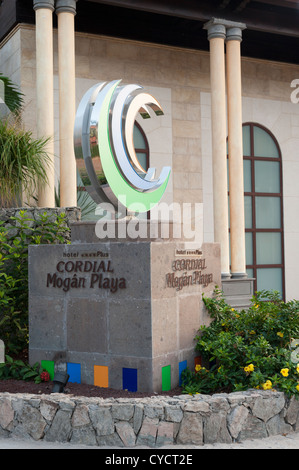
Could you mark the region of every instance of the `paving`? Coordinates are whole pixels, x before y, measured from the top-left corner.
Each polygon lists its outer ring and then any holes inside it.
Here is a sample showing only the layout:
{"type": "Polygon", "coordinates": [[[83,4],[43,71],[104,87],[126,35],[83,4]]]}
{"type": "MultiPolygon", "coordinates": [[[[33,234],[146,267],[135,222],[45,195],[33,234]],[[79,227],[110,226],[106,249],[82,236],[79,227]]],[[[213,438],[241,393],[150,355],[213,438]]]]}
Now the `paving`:
{"type": "Polygon", "coordinates": [[[138,454],[139,450],[150,449],[154,454],[158,452],[161,453],[170,454],[177,453],[178,450],[183,449],[197,450],[214,449],[279,449],[299,449],[299,433],[293,432],[288,434],[272,436],[267,438],[259,439],[249,439],[241,442],[228,444],[216,443],[218,444],[206,444],[201,446],[189,445],[177,445],[157,447],[153,448],[144,446],[128,447],[89,446],[81,445],[74,445],[67,443],[59,443],[42,441],[26,440],[18,439],[14,437],[6,438],[0,438],[0,449],[59,449],[74,450],[78,449],[95,450],[126,450],[126,456],[128,449],[134,451],[138,454]]]}

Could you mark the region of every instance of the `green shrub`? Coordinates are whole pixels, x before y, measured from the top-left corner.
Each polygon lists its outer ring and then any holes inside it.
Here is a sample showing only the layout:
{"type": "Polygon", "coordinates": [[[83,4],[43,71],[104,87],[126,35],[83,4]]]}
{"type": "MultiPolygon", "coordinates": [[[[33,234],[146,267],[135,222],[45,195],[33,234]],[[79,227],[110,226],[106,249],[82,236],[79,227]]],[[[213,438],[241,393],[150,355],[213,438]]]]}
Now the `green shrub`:
{"type": "Polygon", "coordinates": [[[8,354],[17,354],[28,346],[28,246],[32,244],[65,243],[65,235],[69,230],[67,226],[64,212],[56,217],[46,213],[41,214],[38,222],[28,216],[26,211],[20,211],[19,217],[11,217],[10,223],[5,226],[3,222],[0,222],[0,338],[4,341],[6,350],[8,354]]]}
{"type": "Polygon", "coordinates": [[[277,292],[262,291],[257,293],[252,299],[252,303],[249,309],[240,311],[236,310],[226,303],[220,291],[216,289],[214,298],[207,298],[203,296],[204,303],[210,314],[212,320],[210,325],[201,327],[196,338],[196,350],[202,358],[202,366],[197,366],[195,371],[187,370],[183,372],[182,379],[184,393],[205,393],[228,392],[245,390],[250,388],[267,389],[275,388],[289,395],[299,395],[299,370],[292,354],[291,344],[293,339],[299,338],[299,301],[282,302],[277,292]]]}
{"type": "Polygon", "coordinates": [[[34,380],[35,383],[39,383],[43,380],[41,375],[45,370],[40,366],[38,362],[31,366],[25,363],[21,360],[12,360],[14,359],[6,354],[6,362],[0,364],[0,380],[5,380],[9,379],[22,380],[28,381],[29,380],[34,380]]]}

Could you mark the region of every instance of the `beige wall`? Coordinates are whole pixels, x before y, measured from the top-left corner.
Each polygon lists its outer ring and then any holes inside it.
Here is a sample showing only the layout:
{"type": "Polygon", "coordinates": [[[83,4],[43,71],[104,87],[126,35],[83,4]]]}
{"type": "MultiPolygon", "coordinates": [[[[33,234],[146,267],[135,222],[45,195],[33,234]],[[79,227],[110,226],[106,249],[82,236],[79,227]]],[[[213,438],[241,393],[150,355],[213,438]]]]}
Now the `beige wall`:
{"type": "MultiPolygon", "coordinates": [[[[141,84],[158,99],[166,112],[163,118],[153,118],[146,129],[152,154],[152,163],[157,166],[172,163],[172,178],[165,197],[165,202],[204,202],[204,242],[213,241],[213,220],[211,148],[211,122],[209,68],[209,54],[205,52],[185,50],[137,42],[77,33],[76,38],[76,103],[93,82],[123,78],[124,82],[141,84]]],[[[297,182],[299,174],[299,104],[292,104],[290,97],[292,80],[299,78],[299,67],[294,65],[243,58],[242,63],[243,121],[254,121],[268,128],[276,136],[282,152],[283,173],[286,285],[287,298],[299,298],[299,289],[297,280],[299,273],[299,252],[298,248],[299,226],[298,208],[299,204],[299,186],[297,182]]],[[[36,126],[35,109],[35,28],[21,25],[0,47],[0,70],[20,85],[26,100],[23,123],[34,132],[36,126]]],[[[55,125],[56,177],[59,178],[58,151],[58,87],[57,32],[54,30],[54,51],[55,125]]]]}

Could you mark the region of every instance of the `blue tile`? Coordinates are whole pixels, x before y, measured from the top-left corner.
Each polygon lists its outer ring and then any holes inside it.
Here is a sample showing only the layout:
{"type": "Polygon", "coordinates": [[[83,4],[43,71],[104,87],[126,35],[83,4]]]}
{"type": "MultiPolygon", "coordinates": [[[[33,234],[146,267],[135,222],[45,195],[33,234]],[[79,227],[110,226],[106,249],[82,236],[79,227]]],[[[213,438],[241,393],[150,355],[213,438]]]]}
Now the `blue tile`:
{"type": "Polygon", "coordinates": [[[181,387],[182,383],[181,376],[183,370],[187,368],[187,360],[179,362],[179,384],[181,387]]]}
{"type": "Polygon", "coordinates": [[[136,392],[137,390],[137,369],[127,368],[123,368],[123,389],[126,390],[133,392],[136,392]]]}
{"type": "Polygon", "coordinates": [[[81,364],[77,363],[67,363],[67,372],[69,375],[70,376],[68,381],[72,383],[76,382],[77,383],[81,383],[81,364]]]}

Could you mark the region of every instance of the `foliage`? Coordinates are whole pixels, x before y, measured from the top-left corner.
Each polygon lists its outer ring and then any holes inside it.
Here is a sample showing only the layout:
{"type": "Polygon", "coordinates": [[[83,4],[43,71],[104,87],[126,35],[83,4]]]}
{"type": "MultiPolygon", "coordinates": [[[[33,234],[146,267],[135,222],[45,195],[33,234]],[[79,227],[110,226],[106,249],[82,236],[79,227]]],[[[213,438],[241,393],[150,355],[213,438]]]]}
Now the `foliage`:
{"type": "Polygon", "coordinates": [[[17,89],[14,84],[8,77],[4,76],[0,73],[0,79],[4,84],[4,99],[5,103],[11,112],[15,113],[19,111],[20,111],[21,108],[23,104],[23,97],[24,95],[19,91],[17,89]]]}
{"type": "Polygon", "coordinates": [[[48,183],[47,171],[51,164],[51,160],[46,151],[45,147],[49,139],[34,139],[31,132],[19,129],[17,125],[12,125],[5,121],[0,121],[0,147],[1,151],[0,158],[1,163],[0,168],[0,197],[3,203],[10,204],[10,201],[18,197],[22,190],[29,197],[33,194],[37,187],[37,182],[42,186],[48,183]]]}
{"type": "Polygon", "coordinates": [[[67,226],[64,212],[57,216],[49,215],[45,212],[40,215],[38,222],[28,216],[26,211],[21,210],[18,217],[11,217],[9,227],[5,226],[0,221],[0,245],[1,249],[0,256],[0,337],[5,342],[6,351],[11,354],[15,354],[27,347],[28,343],[28,245],[55,243],[65,243],[65,235],[69,230],[67,226]]]}
{"type": "Polygon", "coordinates": [[[214,298],[207,298],[203,296],[203,301],[211,316],[212,320],[210,325],[201,327],[196,338],[196,350],[202,358],[202,366],[197,365],[194,371],[186,370],[182,376],[184,393],[207,393],[239,391],[251,388],[266,389],[276,389],[284,392],[289,395],[299,395],[299,367],[293,360],[291,344],[292,340],[299,337],[299,301],[290,301],[286,303],[281,300],[277,291],[258,291],[252,299],[252,304],[247,310],[237,311],[226,303],[220,291],[216,289],[214,298]]]}
{"type": "MultiPolygon", "coordinates": [[[[79,188],[77,186],[77,207],[79,207],[81,211],[81,220],[88,220],[90,215],[95,215],[95,210],[96,212],[97,205],[92,199],[88,192],[87,191],[86,192],[84,186],[81,191],[79,188]]],[[[58,208],[60,205],[60,184],[58,181],[58,186],[57,190],[55,187],[55,204],[58,208]]]]}
{"type": "Polygon", "coordinates": [[[38,362],[31,366],[29,364],[25,364],[22,360],[13,360],[13,358],[8,355],[5,356],[6,362],[0,364],[0,380],[14,379],[19,380],[34,380],[35,383],[40,383],[43,379],[44,369],[40,366],[38,362]]]}

